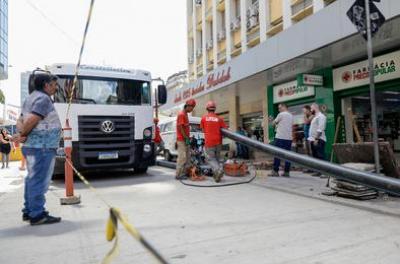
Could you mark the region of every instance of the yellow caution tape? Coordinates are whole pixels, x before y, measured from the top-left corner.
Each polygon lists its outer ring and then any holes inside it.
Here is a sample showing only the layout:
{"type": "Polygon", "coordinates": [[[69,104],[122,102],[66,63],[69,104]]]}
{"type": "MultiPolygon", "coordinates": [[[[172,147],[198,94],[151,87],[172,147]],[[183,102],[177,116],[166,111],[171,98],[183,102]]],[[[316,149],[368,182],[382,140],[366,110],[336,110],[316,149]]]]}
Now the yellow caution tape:
{"type": "Polygon", "coordinates": [[[101,264],[109,264],[115,257],[118,253],[119,246],[118,245],[118,231],[117,233],[118,221],[119,221],[129,234],[139,242],[158,262],[164,264],[169,264],[162,255],[147,241],[133,225],[129,223],[126,217],[122,214],[120,210],[111,206],[99,193],[90,183],[73,165],[70,160],[66,160],[72,168],[78,177],[90,190],[94,192],[99,199],[108,207],[110,208],[110,216],[107,222],[106,229],[106,239],[110,242],[114,240],[113,246],[103,260],[101,264]]]}
{"type": "Polygon", "coordinates": [[[110,241],[114,240],[114,243],[112,248],[111,249],[104,258],[102,262],[102,264],[108,264],[117,256],[119,252],[118,237],[117,229],[118,227],[117,222],[117,218],[116,218],[114,213],[112,211],[116,209],[111,208],[110,211],[110,216],[107,222],[106,229],[106,237],[107,241],[112,242],[110,241]]]}

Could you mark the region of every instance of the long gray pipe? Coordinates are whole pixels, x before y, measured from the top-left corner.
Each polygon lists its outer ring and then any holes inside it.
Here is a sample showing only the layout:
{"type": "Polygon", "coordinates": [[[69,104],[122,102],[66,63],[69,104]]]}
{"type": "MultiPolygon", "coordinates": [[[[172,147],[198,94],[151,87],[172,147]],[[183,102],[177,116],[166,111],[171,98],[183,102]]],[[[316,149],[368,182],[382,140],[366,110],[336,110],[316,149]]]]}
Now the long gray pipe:
{"type": "Polygon", "coordinates": [[[233,132],[227,129],[220,129],[223,135],[237,142],[270,154],[278,158],[290,161],[336,178],[349,181],[355,183],[360,184],[392,194],[400,195],[400,180],[388,177],[347,168],[330,162],[320,160],[304,155],[278,148],[269,144],[265,144],[242,135],[233,132]]]}

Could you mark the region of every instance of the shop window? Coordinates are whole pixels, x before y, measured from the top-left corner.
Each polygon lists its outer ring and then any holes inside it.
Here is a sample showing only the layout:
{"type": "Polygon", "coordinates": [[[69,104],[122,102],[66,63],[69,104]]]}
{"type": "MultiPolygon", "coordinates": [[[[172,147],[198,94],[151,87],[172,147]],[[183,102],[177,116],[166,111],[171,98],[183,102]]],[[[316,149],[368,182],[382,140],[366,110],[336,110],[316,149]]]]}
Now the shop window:
{"type": "MultiPolygon", "coordinates": [[[[378,133],[379,139],[390,143],[394,151],[400,152],[400,90],[388,90],[384,91],[380,91],[376,93],[378,128],[378,133]]],[[[348,140],[349,142],[356,141],[356,135],[354,130],[357,129],[362,141],[367,142],[372,142],[372,133],[371,114],[370,99],[369,94],[362,94],[345,99],[343,110],[352,113],[355,122],[356,128],[354,128],[349,125],[346,126],[346,135],[353,135],[353,140],[348,140]]],[[[348,113],[341,113],[347,117],[345,118],[350,118],[348,113]]],[[[351,120],[348,120],[347,124],[351,124],[351,120]]]]}
{"type": "Polygon", "coordinates": [[[304,117],[303,110],[304,106],[309,105],[311,104],[301,104],[299,105],[291,106],[289,107],[289,111],[293,116],[294,121],[293,128],[293,142],[295,146],[295,151],[300,153],[304,153],[304,148],[306,139],[304,133],[304,117]]]}
{"type": "Polygon", "coordinates": [[[263,126],[262,128],[263,118],[262,113],[256,113],[258,114],[253,114],[249,116],[243,116],[242,119],[243,128],[247,131],[249,137],[250,137],[259,141],[263,142],[264,135],[263,126]]]}

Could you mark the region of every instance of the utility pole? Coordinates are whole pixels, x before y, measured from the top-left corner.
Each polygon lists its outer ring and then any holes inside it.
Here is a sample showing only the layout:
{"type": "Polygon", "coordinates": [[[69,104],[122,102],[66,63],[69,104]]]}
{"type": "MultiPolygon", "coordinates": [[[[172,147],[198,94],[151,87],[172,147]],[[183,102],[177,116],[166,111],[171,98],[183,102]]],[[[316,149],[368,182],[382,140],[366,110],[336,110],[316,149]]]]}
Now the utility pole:
{"type": "Polygon", "coordinates": [[[365,0],[366,19],[367,27],[367,46],[369,66],[370,93],[371,113],[372,130],[373,136],[374,152],[374,156],[376,173],[380,173],[380,164],[379,149],[378,126],[377,119],[376,104],[375,81],[374,59],[373,58],[373,46],[371,30],[370,0],[365,0]]]}

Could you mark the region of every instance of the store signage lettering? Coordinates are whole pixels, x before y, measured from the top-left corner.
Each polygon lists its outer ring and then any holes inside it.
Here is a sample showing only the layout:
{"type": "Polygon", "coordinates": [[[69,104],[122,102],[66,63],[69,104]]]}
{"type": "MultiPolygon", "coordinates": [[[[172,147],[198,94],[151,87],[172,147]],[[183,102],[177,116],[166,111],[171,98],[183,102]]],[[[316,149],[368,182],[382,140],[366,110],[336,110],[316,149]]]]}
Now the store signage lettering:
{"type": "Polygon", "coordinates": [[[231,67],[227,67],[229,68],[226,70],[225,69],[217,73],[212,73],[207,76],[207,81],[205,85],[202,80],[196,85],[194,87],[190,87],[178,92],[175,94],[174,103],[179,103],[203,92],[206,90],[212,89],[218,85],[230,80],[231,76],[231,67]]]}
{"type": "Polygon", "coordinates": [[[227,81],[230,80],[231,76],[230,74],[231,68],[232,67],[229,67],[226,72],[223,70],[216,75],[213,73],[210,74],[207,79],[207,89],[209,89],[227,81]]]}
{"type": "Polygon", "coordinates": [[[323,86],[323,76],[319,75],[303,74],[298,77],[298,85],[300,86],[304,85],[317,86],[323,86]]]}
{"type": "Polygon", "coordinates": [[[17,117],[18,115],[15,111],[11,110],[9,110],[7,111],[8,115],[8,119],[12,121],[17,121],[17,117]]]}
{"type": "MultiPolygon", "coordinates": [[[[355,69],[351,72],[345,72],[343,76],[343,80],[344,82],[348,82],[357,80],[361,80],[369,78],[369,67],[364,67],[359,69],[355,69]]],[[[396,64],[393,60],[389,61],[380,64],[376,64],[374,69],[375,75],[376,77],[380,75],[383,75],[397,71],[396,70],[396,64]]]]}
{"type": "MultiPolygon", "coordinates": [[[[365,85],[369,84],[369,74],[370,72],[367,61],[362,61],[364,62],[357,63],[334,70],[334,90],[337,91],[354,87],[365,85]]],[[[375,64],[374,68],[375,80],[376,82],[380,82],[389,80],[397,78],[400,78],[400,52],[395,52],[379,57],[375,58],[375,64]]]]}
{"type": "Polygon", "coordinates": [[[274,103],[276,103],[283,102],[300,98],[302,98],[315,95],[315,90],[313,86],[303,86],[305,85],[299,86],[296,80],[291,82],[280,85],[274,87],[274,103]]]}

